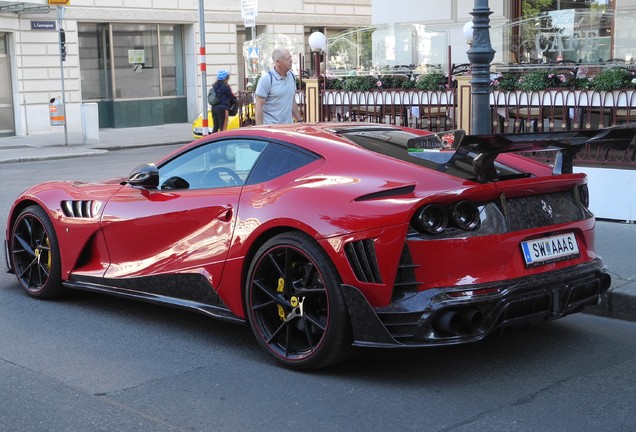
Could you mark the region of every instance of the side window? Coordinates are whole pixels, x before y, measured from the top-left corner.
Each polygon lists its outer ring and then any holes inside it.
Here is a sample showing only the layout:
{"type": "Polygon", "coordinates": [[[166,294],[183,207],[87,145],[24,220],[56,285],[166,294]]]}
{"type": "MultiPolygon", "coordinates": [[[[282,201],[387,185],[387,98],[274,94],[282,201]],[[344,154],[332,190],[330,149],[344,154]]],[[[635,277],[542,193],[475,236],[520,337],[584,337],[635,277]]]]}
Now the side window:
{"type": "Polygon", "coordinates": [[[256,161],[269,144],[265,142],[245,139],[231,139],[204,144],[172,159],[159,168],[161,189],[198,189],[241,186],[245,183],[256,161]]]}
{"type": "Polygon", "coordinates": [[[254,184],[270,180],[288,173],[312,162],[319,158],[318,156],[305,150],[295,147],[288,146],[276,143],[269,143],[259,158],[248,179],[247,184],[254,184]]]}

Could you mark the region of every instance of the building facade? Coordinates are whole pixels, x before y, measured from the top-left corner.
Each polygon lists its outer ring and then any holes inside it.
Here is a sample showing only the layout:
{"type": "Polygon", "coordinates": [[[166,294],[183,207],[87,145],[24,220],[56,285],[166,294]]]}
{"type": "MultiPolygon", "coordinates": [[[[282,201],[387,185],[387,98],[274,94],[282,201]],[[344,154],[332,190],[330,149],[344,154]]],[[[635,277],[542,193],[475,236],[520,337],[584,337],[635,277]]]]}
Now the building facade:
{"type": "MultiPolygon", "coordinates": [[[[201,90],[199,2],[195,0],[69,0],[60,20],[58,5],[49,6],[49,0],[0,0],[0,135],[27,135],[60,131],[50,123],[49,106],[53,98],[61,99],[63,85],[67,126],[69,130],[81,130],[82,104],[98,103],[99,127],[132,127],[191,121],[200,113],[201,90]],[[64,32],[65,60],[61,63],[59,21],[64,32]]],[[[371,0],[291,0],[283,2],[272,0],[258,0],[254,27],[247,27],[240,1],[204,0],[207,82],[208,86],[214,81],[217,70],[224,69],[231,73],[230,83],[234,89],[243,89],[246,77],[243,52],[244,42],[266,34],[286,36],[298,41],[299,51],[292,54],[308,54],[307,37],[313,30],[320,30],[329,35],[346,29],[367,26],[371,23],[371,0]]]]}
{"type": "MultiPolygon", "coordinates": [[[[69,0],[61,20],[56,6],[49,6],[50,0],[0,0],[0,135],[25,135],[58,131],[49,118],[50,100],[61,97],[63,82],[67,128],[80,131],[83,103],[98,103],[99,127],[129,127],[192,121],[203,107],[200,43],[199,0],[69,0]],[[59,21],[64,30],[66,61],[60,62],[59,21]]],[[[229,70],[233,89],[243,90],[254,65],[260,71],[269,64],[268,52],[260,51],[258,60],[251,58],[256,51],[245,52],[245,44],[269,36],[271,41],[288,40],[296,60],[296,68],[314,69],[313,56],[309,54],[308,35],[315,30],[323,31],[329,38],[347,30],[373,26],[393,26],[397,23],[414,23],[429,30],[418,30],[418,40],[402,41],[400,30],[376,31],[376,36],[386,34],[381,43],[372,41],[385,61],[394,55],[394,63],[416,63],[423,59],[447,72],[452,64],[467,63],[467,46],[462,29],[470,19],[475,0],[401,0],[397,3],[390,0],[260,0],[244,1],[204,0],[207,85],[211,85],[219,68],[229,70]],[[245,18],[245,4],[255,8],[254,28],[245,18]],[[309,61],[301,66],[300,54],[309,61]]],[[[489,0],[492,42],[496,52],[493,64],[511,64],[525,56],[528,61],[610,56],[630,60],[636,26],[625,23],[594,23],[598,31],[580,31],[581,19],[568,15],[567,10],[611,11],[615,16],[630,17],[636,14],[636,0],[489,0]],[[570,38],[541,39],[510,23],[522,23],[528,15],[551,11],[551,21],[566,19],[571,22],[570,38]],[[580,46],[601,47],[581,54],[580,46]]],[[[328,52],[326,70],[335,70],[332,60],[341,58],[328,52]]],[[[527,29],[537,27],[535,21],[527,29]]]]}

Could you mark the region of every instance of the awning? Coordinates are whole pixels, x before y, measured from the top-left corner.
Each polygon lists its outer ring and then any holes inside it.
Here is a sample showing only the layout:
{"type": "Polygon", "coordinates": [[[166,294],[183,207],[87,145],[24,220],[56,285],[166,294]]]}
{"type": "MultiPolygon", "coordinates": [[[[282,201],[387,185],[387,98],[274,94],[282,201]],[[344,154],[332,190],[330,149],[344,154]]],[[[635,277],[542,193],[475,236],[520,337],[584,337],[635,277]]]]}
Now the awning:
{"type": "Polygon", "coordinates": [[[48,13],[50,9],[47,0],[34,0],[30,1],[12,0],[0,0],[0,12],[30,13],[48,13]]]}

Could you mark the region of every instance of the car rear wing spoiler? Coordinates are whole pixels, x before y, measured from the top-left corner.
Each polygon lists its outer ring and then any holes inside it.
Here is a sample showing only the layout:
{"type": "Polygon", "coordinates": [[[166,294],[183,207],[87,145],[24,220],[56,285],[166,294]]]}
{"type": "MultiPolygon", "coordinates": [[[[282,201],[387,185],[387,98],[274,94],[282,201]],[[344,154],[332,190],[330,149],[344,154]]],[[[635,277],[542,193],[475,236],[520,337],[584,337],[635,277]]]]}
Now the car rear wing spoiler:
{"type": "Polygon", "coordinates": [[[587,144],[599,145],[608,149],[625,150],[636,140],[636,127],[628,125],[595,130],[590,130],[512,134],[472,135],[466,135],[463,130],[458,130],[438,133],[409,140],[408,148],[450,150],[455,149],[455,154],[449,162],[468,153],[477,153],[472,163],[478,183],[484,183],[498,180],[498,175],[494,163],[499,153],[516,152],[549,151],[557,151],[553,169],[553,175],[572,173],[575,155],[587,144]]]}

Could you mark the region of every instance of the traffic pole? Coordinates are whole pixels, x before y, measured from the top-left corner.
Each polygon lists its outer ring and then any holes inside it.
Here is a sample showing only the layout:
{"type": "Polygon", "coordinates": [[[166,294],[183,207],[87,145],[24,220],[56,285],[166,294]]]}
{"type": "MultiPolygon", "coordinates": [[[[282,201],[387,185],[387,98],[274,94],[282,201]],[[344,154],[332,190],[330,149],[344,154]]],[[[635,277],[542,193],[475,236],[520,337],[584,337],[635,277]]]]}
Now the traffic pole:
{"type": "Polygon", "coordinates": [[[201,73],[202,95],[202,136],[209,134],[208,121],[208,104],[207,99],[206,60],[205,35],[204,0],[199,0],[200,42],[200,67],[201,73]]]}
{"type": "Polygon", "coordinates": [[[64,129],[65,141],[65,146],[68,146],[68,140],[67,117],[66,112],[68,111],[66,106],[65,97],[65,92],[64,69],[63,65],[65,54],[64,49],[65,51],[65,38],[64,31],[62,27],[62,23],[65,7],[63,6],[57,6],[58,30],[58,38],[60,53],[59,60],[60,65],[61,81],[61,91],[62,105],[64,108],[65,116],[63,125],[64,129]]]}

